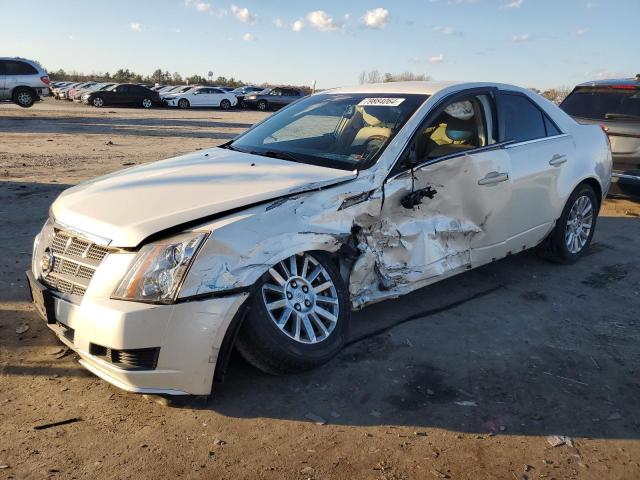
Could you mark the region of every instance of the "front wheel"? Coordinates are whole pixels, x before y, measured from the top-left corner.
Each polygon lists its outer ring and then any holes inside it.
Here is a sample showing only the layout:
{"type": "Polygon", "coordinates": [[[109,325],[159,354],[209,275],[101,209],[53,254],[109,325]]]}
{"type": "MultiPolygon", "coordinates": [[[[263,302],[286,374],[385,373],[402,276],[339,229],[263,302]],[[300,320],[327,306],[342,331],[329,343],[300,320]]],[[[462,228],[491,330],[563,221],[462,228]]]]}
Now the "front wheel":
{"type": "Polygon", "coordinates": [[[262,100],[258,102],[257,106],[258,110],[262,111],[266,111],[268,109],[268,105],[266,101],[264,100],[262,100]]]}
{"type": "Polygon", "coordinates": [[[321,252],[310,252],[294,255],[269,269],[258,283],[258,287],[250,300],[250,310],[243,324],[236,343],[238,350],[247,361],[262,371],[272,374],[297,373],[311,369],[325,363],[338,353],[346,342],[350,315],[348,294],[338,270],[328,255],[321,252]]]}
{"type": "Polygon", "coordinates": [[[102,97],[94,97],[91,102],[94,107],[100,108],[104,106],[104,101],[102,97]]]}
{"type": "Polygon", "coordinates": [[[178,103],[178,107],[182,109],[188,109],[190,106],[190,104],[188,100],[186,99],[180,99],[178,103]]]}
{"type": "Polygon", "coordinates": [[[592,240],[594,234],[599,207],[599,200],[593,188],[587,184],[582,184],[571,194],[557,223],[550,235],[541,246],[544,254],[551,259],[561,263],[570,264],[575,262],[585,254],[592,240]]]}
{"type": "Polygon", "coordinates": [[[231,106],[231,102],[229,100],[225,99],[223,99],[220,103],[220,108],[224,110],[228,110],[231,106]]]}
{"type": "Polygon", "coordinates": [[[142,100],[142,107],[146,109],[148,109],[152,107],[153,105],[152,99],[146,98],[142,100]]]}

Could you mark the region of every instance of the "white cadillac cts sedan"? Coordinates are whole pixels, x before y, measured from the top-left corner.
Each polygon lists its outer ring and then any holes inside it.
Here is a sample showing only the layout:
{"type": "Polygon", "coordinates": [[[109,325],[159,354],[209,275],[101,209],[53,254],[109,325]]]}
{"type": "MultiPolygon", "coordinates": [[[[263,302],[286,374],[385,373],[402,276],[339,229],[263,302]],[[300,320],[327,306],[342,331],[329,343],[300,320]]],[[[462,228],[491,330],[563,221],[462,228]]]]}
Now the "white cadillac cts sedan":
{"type": "Polygon", "coordinates": [[[171,107],[178,107],[182,109],[186,109],[194,107],[217,107],[226,110],[237,105],[238,101],[236,96],[219,88],[211,87],[195,87],[197,88],[186,89],[186,91],[174,93],[169,93],[162,96],[162,101],[163,105],[171,107]]]}
{"type": "Polygon", "coordinates": [[[402,294],[535,246],[557,262],[572,263],[585,254],[594,233],[599,207],[609,188],[612,161],[608,141],[600,127],[580,125],[541,96],[524,89],[504,84],[410,82],[342,88],[309,96],[274,114],[234,140],[222,146],[114,173],[67,189],[52,205],[49,219],[34,242],[32,271],[28,272],[34,303],[52,330],[80,356],[83,365],[98,376],[126,390],[143,393],[208,394],[224,372],[231,348],[236,348],[251,364],[268,373],[300,372],[326,362],[340,350],[347,337],[351,310],[402,294]]]}

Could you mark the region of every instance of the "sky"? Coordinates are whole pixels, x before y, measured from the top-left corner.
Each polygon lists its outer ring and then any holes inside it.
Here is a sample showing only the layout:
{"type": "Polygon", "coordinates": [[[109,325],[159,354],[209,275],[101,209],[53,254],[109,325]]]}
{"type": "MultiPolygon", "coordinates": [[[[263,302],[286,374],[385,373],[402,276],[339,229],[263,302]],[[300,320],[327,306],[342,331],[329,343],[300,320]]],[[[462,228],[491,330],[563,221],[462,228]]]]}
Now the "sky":
{"type": "Polygon", "coordinates": [[[382,72],[398,73],[406,71],[427,74],[435,80],[495,81],[542,89],[574,85],[588,80],[640,74],[640,0],[294,0],[237,0],[237,4],[219,0],[99,0],[25,1],[1,0],[0,56],[19,56],[36,60],[51,71],[61,69],[86,73],[113,71],[123,67],[146,75],[159,68],[187,76],[194,74],[234,77],[245,82],[308,85],[317,82],[317,89],[357,84],[360,72],[376,69],[382,72]]]}

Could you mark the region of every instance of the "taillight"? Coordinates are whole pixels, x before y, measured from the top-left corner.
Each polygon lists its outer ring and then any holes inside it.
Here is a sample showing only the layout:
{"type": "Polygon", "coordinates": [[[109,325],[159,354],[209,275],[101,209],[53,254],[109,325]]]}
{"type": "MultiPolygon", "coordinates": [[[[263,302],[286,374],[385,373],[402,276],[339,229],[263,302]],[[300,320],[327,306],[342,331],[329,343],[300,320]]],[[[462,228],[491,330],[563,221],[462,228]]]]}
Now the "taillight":
{"type": "Polygon", "coordinates": [[[608,142],[609,148],[610,151],[611,149],[611,142],[608,134],[609,130],[609,129],[606,125],[602,124],[600,124],[600,126],[603,131],[604,132],[608,142]]]}
{"type": "Polygon", "coordinates": [[[47,85],[51,84],[50,83],[50,80],[48,76],[41,76],[40,78],[43,83],[47,85]]]}
{"type": "Polygon", "coordinates": [[[633,85],[613,85],[608,88],[623,90],[636,90],[637,87],[633,85]]]}

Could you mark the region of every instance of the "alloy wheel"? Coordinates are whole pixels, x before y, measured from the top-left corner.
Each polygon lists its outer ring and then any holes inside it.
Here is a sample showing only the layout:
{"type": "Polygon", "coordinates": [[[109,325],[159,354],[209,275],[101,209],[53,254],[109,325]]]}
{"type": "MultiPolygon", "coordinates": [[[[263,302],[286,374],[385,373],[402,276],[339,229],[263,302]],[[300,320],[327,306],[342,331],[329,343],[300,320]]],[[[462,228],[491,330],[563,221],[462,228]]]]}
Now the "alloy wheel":
{"type": "Polygon", "coordinates": [[[152,101],[150,99],[144,98],[142,102],[142,106],[145,108],[150,108],[152,105],[152,101]]]}
{"type": "Polygon", "coordinates": [[[30,105],[32,102],[32,96],[27,92],[19,92],[17,96],[17,100],[20,105],[30,105]]]}
{"type": "Polygon", "coordinates": [[[270,319],[280,331],[295,341],[305,344],[317,344],[328,338],[336,327],[339,316],[339,303],[337,289],[327,270],[310,254],[305,253],[292,256],[269,269],[270,279],[262,285],[262,298],[270,319]]]}
{"type": "Polygon", "coordinates": [[[591,199],[587,195],[582,195],[577,198],[570,211],[565,228],[565,241],[568,251],[573,254],[577,254],[583,250],[588,241],[593,224],[593,215],[594,211],[591,199]]]}

